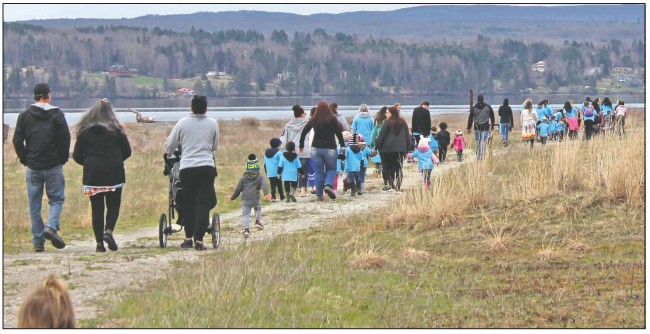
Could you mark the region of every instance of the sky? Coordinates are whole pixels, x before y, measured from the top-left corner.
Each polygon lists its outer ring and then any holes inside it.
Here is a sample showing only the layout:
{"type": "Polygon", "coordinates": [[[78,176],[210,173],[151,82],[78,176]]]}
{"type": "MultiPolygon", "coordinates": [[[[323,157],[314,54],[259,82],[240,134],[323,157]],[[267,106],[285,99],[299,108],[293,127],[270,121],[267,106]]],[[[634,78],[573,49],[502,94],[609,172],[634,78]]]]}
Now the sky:
{"type": "Polygon", "coordinates": [[[273,12],[282,12],[306,15],[317,13],[337,13],[368,10],[375,11],[388,11],[403,8],[418,6],[427,3],[393,4],[376,3],[336,4],[309,4],[287,3],[279,4],[277,3],[255,3],[221,4],[217,3],[207,4],[181,4],[177,3],[135,4],[122,3],[104,4],[87,4],[78,3],[56,4],[9,4],[3,3],[3,21],[7,22],[38,19],[73,18],[131,18],[151,14],[165,15],[176,14],[188,14],[202,11],[217,12],[222,11],[255,10],[273,12]]]}

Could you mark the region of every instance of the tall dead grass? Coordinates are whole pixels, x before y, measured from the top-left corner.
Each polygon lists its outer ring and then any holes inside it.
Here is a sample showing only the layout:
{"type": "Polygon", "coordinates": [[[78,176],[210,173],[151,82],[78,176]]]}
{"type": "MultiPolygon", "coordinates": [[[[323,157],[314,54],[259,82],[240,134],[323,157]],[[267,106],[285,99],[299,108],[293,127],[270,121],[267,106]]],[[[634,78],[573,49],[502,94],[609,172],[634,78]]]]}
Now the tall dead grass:
{"type": "Polygon", "coordinates": [[[503,159],[506,163],[477,162],[464,165],[433,178],[429,191],[417,190],[409,192],[392,206],[388,226],[394,228],[401,227],[427,230],[463,223],[466,210],[485,207],[494,204],[521,202],[525,203],[572,191],[586,191],[592,195],[584,198],[589,206],[595,201],[625,202],[628,206],[643,207],[645,200],[645,186],[644,143],[643,132],[638,129],[629,130],[627,136],[620,137],[609,134],[596,136],[591,141],[575,140],[541,146],[530,149],[525,145],[510,149],[508,155],[495,155],[494,159],[503,159]]]}

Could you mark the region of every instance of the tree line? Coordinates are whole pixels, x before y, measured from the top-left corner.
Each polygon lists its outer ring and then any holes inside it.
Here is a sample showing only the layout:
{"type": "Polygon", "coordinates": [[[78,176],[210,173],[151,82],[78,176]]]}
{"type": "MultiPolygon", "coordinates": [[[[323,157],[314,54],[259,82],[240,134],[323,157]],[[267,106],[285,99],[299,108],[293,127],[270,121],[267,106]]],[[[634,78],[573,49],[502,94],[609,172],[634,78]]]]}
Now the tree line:
{"type": "Polygon", "coordinates": [[[549,88],[594,86],[597,81],[609,75],[613,66],[645,69],[645,40],[626,42],[620,40],[598,41],[527,41],[479,35],[470,42],[453,42],[443,39],[433,42],[398,40],[390,38],[359,37],[353,34],[329,33],[320,28],[310,33],[295,32],[291,35],[280,29],[267,36],[256,31],[235,29],[211,32],[193,26],[187,33],[157,28],[152,29],[120,26],[104,26],[73,28],[45,28],[35,25],[16,23],[4,23],[5,96],[22,93],[35,82],[45,80],[58,89],[79,94],[118,94],[115,78],[106,77],[100,82],[89,82],[81,73],[105,71],[110,65],[121,64],[138,70],[139,75],[166,79],[161,86],[133,89],[129,94],[158,94],[171,88],[168,79],[192,78],[196,92],[211,95],[246,95],[274,88],[276,94],[303,95],[315,94],[362,95],[385,94],[463,94],[469,87],[486,92],[519,93],[526,89],[541,86],[549,88]],[[214,87],[205,75],[209,71],[226,72],[232,79],[228,84],[214,87]],[[544,73],[531,71],[531,66],[539,61],[545,61],[544,73]],[[42,68],[36,75],[30,67],[42,68]]]}

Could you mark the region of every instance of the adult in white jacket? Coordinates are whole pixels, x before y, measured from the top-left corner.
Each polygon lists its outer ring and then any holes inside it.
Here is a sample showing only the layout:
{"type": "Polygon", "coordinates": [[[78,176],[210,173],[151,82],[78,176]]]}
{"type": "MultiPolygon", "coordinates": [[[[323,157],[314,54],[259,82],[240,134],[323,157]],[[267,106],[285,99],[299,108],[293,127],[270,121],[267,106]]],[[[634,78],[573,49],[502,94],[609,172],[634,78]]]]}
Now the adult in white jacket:
{"type": "MultiPolygon", "coordinates": [[[[297,144],[300,138],[303,129],[309,121],[309,120],[303,108],[299,105],[294,105],[292,108],[294,115],[294,119],[290,121],[285,125],[281,138],[282,143],[281,147],[283,147],[290,141],[291,141],[297,144]]],[[[298,153],[298,157],[300,160],[301,166],[305,166],[303,173],[299,175],[298,186],[300,190],[299,196],[307,196],[307,189],[308,179],[307,170],[311,159],[311,140],[308,141],[309,145],[305,145],[303,151],[298,153]]],[[[313,131],[310,133],[308,138],[312,138],[313,131]]]]}

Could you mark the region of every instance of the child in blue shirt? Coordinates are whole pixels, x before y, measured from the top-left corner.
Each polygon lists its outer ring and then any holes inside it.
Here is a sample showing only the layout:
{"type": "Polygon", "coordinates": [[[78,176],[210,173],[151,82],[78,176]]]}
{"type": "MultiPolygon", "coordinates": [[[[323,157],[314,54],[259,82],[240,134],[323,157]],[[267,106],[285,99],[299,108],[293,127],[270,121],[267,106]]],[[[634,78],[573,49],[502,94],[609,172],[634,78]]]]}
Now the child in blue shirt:
{"type": "Polygon", "coordinates": [[[551,120],[549,123],[549,136],[550,140],[556,140],[557,130],[557,122],[554,114],[551,116],[551,120]]]}
{"type": "Polygon", "coordinates": [[[433,151],[430,149],[429,142],[428,138],[421,138],[416,150],[412,153],[407,154],[412,156],[410,158],[417,158],[418,162],[418,170],[422,173],[423,181],[423,188],[428,190],[430,183],[430,178],[434,165],[434,160],[435,160],[433,151]]]}
{"type": "Polygon", "coordinates": [[[287,193],[286,202],[296,202],[295,194],[298,184],[298,175],[303,173],[303,169],[301,165],[300,160],[295,152],[295,142],[290,141],[285,145],[286,152],[282,153],[278,166],[278,173],[283,181],[286,193],[287,193]]]}
{"type": "Polygon", "coordinates": [[[549,127],[548,120],[546,117],[542,118],[542,123],[540,123],[537,127],[539,134],[540,140],[542,145],[545,145],[549,135],[549,127]]]}
{"type": "Polygon", "coordinates": [[[439,145],[437,140],[436,138],[437,128],[434,126],[432,126],[430,130],[431,130],[431,133],[429,137],[428,136],[429,142],[429,146],[432,151],[435,155],[437,153],[439,145]]]}
{"type": "Polygon", "coordinates": [[[564,133],[566,128],[565,125],[565,121],[564,117],[562,117],[557,124],[556,135],[558,139],[559,142],[562,142],[563,140],[564,133]]]}
{"type": "Polygon", "coordinates": [[[345,150],[345,171],[347,174],[347,178],[348,186],[351,190],[351,196],[356,196],[361,187],[360,175],[360,171],[363,161],[361,150],[358,142],[357,141],[357,136],[353,136],[353,139],[345,150]]]}
{"type": "Polygon", "coordinates": [[[358,195],[360,195],[364,192],[365,178],[366,171],[369,164],[369,160],[368,157],[372,157],[372,151],[366,144],[363,137],[359,134],[359,144],[361,151],[360,151],[362,159],[362,165],[360,171],[360,183],[361,181],[360,189],[358,189],[358,195]]]}
{"type": "Polygon", "coordinates": [[[281,144],[281,140],[278,138],[272,138],[270,141],[270,148],[266,149],[264,157],[264,165],[265,171],[269,180],[271,191],[272,198],[271,201],[274,202],[276,201],[276,187],[280,196],[280,200],[285,200],[285,198],[282,186],[282,182],[278,176],[278,165],[283,152],[279,148],[281,144]]]}

